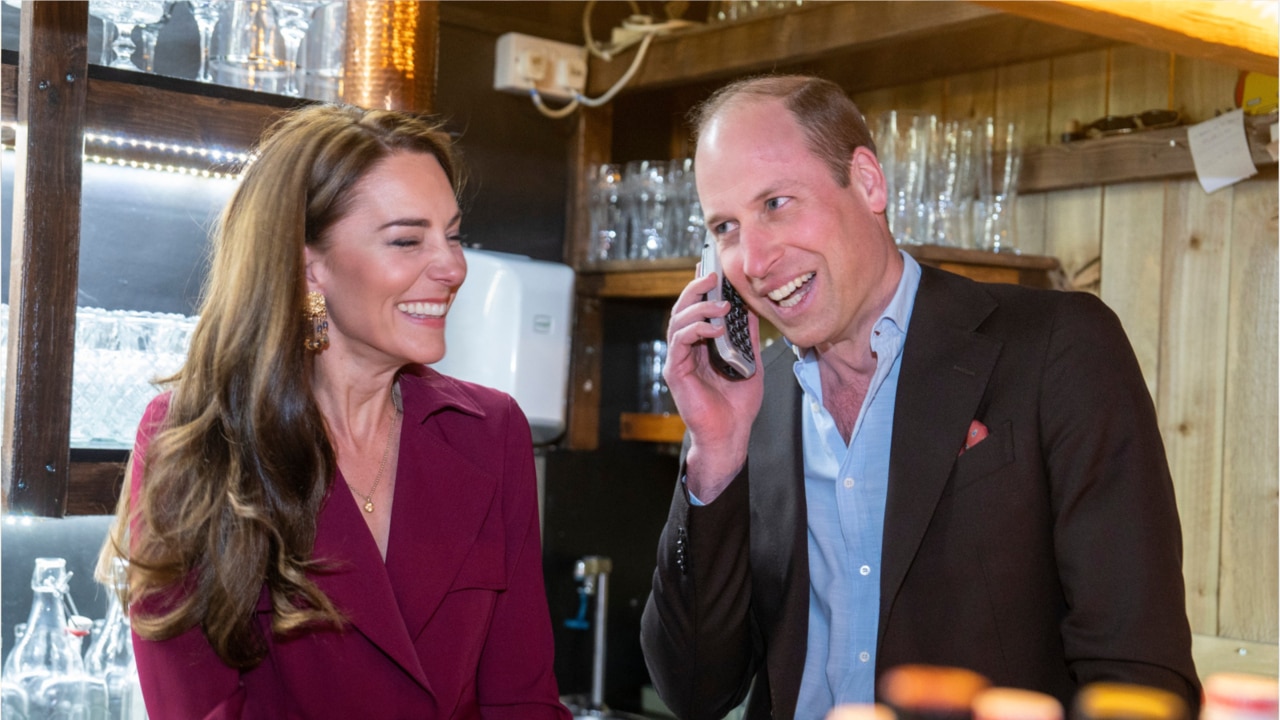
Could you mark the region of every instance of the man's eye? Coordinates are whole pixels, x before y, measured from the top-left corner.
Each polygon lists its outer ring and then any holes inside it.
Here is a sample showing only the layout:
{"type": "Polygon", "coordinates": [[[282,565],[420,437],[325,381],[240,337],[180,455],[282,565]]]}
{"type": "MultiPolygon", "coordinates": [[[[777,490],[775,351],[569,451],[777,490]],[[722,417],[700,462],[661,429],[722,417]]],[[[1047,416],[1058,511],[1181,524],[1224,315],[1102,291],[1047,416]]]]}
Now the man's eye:
{"type": "Polygon", "coordinates": [[[777,197],[766,200],[765,204],[767,209],[772,210],[778,209],[788,202],[789,198],[785,197],[777,197]]]}

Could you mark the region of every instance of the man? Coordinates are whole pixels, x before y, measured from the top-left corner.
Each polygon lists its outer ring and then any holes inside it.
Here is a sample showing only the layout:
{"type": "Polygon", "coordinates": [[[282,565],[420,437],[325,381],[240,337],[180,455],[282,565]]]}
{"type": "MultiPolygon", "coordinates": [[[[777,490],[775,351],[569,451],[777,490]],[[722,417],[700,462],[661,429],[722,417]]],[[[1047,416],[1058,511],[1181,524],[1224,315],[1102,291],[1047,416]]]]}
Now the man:
{"type": "Polygon", "coordinates": [[[681,719],[719,718],[751,692],[747,718],[821,718],[834,704],[873,701],[876,676],[901,663],[969,667],[999,685],[1040,690],[1068,703],[1081,685],[1102,679],[1161,687],[1186,699],[1195,718],[1199,695],[1184,604],[1179,518],[1154,410],[1131,348],[1114,314],[1091,295],[980,284],[919,264],[896,248],[885,219],[886,187],[870,136],[858,110],[836,85],[812,77],[766,77],[737,82],[714,94],[697,113],[696,177],[707,226],[716,239],[726,277],[753,311],[751,330],[758,354],[758,315],[785,337],[761,356],[760,370],[748,380],[726,380],[711,369],[704,340],[721,332],[705,321],[729,309],[701,299],[719,277],[691,281],[673,307],[664,375],[687,428],[681,479],[660,544],[653,588],[642,620],[642,641],[651,676],[662,699],[681,719]]]}

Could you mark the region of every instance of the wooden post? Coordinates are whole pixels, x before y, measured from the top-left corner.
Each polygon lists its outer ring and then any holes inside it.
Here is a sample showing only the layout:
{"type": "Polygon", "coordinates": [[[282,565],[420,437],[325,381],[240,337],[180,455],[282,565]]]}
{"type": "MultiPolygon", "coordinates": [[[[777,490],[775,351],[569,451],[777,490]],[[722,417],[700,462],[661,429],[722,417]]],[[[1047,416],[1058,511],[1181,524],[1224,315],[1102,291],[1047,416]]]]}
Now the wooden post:
{"type": "Polygon", "coordinates": [[[69,473],[70,412],[80,231],[83,125],[86,104],[88,3],[41,0],[22,4],[18,78],[18,100],[10,293],[10,315],[3,439],[3,486],[9,511],[59,517],[65,513],[69,473]]]}
{"type": "MultiPolygon", "coordinates": [[[[594,450],[598,446],[600,405],[601,357],[603,350],[603,318],[600,298],[585,294],[579,277],[572,344],[570,382],[567,407],[567,426],[564,443],[570,450],[594,450]]],[[[567,199],[564,257],[566,263],[580,271],[588,259],[590,219],[589,214],[590,190],[587,186],[586,168],[609,160],[612,135],[612,104],[598,109],[581,108],[572,120],[575,125],[569,148],[569,195],[567,199]]]]}

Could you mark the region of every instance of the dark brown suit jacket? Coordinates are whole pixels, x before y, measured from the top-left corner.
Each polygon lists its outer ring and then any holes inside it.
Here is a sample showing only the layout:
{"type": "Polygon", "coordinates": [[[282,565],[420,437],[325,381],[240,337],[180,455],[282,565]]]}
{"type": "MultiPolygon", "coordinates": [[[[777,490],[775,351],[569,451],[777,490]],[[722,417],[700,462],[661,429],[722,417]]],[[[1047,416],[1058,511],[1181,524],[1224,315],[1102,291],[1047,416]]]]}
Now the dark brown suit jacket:
{"type": "MultiPolygon", "coordinates": [[[[1200,702],[1181,574],[1181,532],[1172,484],[1151,398],[1117,317],[1094,296],[977,283],[924,266],[906,340],[896,398],[882,559],[877,674],[902,663],[954,665],[979,671],[997,685],[1040,690],[1068,704],[1081,684],[1102,680],[1128,681],[1168,689],[1187,699],[1194,716],[1200,702]],[[970,422],[977,419],[990,429],[987,439],[960,455],[970,422]]],[[[764,353],[765,391],[762,411],[754,423],[746,467],[722,495],[706,507],[692,507],[680,483],[660,543],[653,587],[642,621],[642,642],[652,679],[663,700],[683,720],[718,718],[741,701],[754,683],[748,719],[793,717],[806,653],[809,583],[800,422],[801,393],[792,371],[794,356],[782,343],[764,353]]]]}

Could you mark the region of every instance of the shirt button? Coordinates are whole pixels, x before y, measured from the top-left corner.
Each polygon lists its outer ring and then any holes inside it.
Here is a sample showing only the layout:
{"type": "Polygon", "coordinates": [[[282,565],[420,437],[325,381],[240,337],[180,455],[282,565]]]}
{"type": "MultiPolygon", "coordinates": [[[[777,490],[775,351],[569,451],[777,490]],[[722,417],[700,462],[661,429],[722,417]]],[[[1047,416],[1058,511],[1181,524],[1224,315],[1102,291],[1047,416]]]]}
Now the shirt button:
{"type": "Polygon", "coordinates": [[[817,402],[811,402],[811,410],[815,413],[820,412],[821,408],[820,404],[817,402]]]}
{"type": "Polygon", "coordinates": [[[870,571],[870,567],[866,565],[862,565],[859,571],[861,575],[865,576],[869,575],[870,571]]]}
{"type": "Polygon", "coordinates": [[[854,486],[854,482],[853,478],[845,478],[843,482],[845,488],[851,488],[854,486]]]}
{"type": "Polygon", "coordinates": [[[862,662],[868,662],[870,657],[868,652],[864,651],[859,654],[859,660],[862,662]]]}

